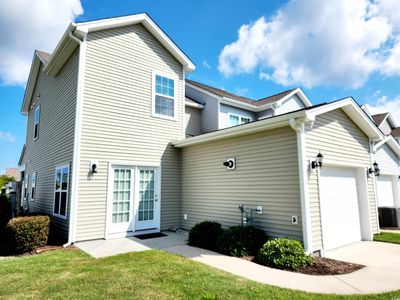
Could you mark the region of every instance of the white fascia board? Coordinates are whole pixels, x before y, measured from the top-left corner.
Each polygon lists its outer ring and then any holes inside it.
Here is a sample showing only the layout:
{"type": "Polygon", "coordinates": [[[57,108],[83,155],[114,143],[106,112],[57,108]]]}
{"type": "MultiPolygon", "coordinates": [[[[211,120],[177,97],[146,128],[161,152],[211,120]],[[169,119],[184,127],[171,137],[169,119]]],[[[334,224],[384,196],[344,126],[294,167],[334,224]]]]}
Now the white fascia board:
{"type": "Polygon", "coordinates": [[[156,38],[183,66],[186,73],[194,71],[196,67],[195,65],[164,32],[146,13],[134,15],[101,20],[81,23],[76,23],[76,30],[82,33],[86,33],[132,25],[135,24],[142,23],[145,28],[151,32],[156,38]]]}
{"type": "Polygon", "coordinates": [[[190,107],[196,108],[199,109],[203,109],[204,107],[204,105],[197,103],[190,102],[185,100],[185,106],[190,107]]]}
{"type": "Polygon", "coordinates": [[[316,116],[322,114],[341,108],[353,122],[357,124],[363,131],[368,137],[375,141],[382,140],[384,136],[374,123],[366,114],[355,102],[352,98],[345,98],[345,99],[311,109],[307,112],[311,116],[316,116]]]}
{"type": "MultiPolygon", "coordinates": [[[[390,112],[388,112],[388,114],[386,118],[391,124],[393,128],[397,128],[398,127],[395,121],[390,112]]],[[[382,123],[383,125],[383,122],[382,123]]]]}
{"type": "Polygon", "coordinates": [[[42,62],[41,58],[39,56],[35,50],[35,52],[32,61],[32,63],[29,75],[27,84],[25,90],[23,101],[21,108],[21,114],[23,115],[27,115],[29,111],[29,107],[32,97],[36,83],[37,79],[39,73],[40,65],[42,62]]]}
{"type": "Polygon", "coordinates": [[[249,134],[281,127],[288,126],[290,119],[302,118],[307,117],[306,111],[300,111],[292,113],[270,118],[241,125],[233,127],[226,128],[221,130],[212,132],[189,138],[183,140],[173,141],[172,143],[175,147],[180,148],[193,145],[216,140],[224,138],[233,137],[249,134]]]}
{"type": "Polygon", "coordinates": [[[396,141],[393,136],[389,136],[391,135],[387,136],[381,141],[372,147],[375,154],[384,144],[388,144],[389,147],[395,152],[399,159],[400,157],[400,146],[396,141]]]}
{"type": "Polygon", "coordinates": [[[313,105],[312,103],[302,90],[303,89],[297,88],[296,89],[286,96],[277,102],[279,102],[279,103],[283,102],[287,99],[294,95],[297,95],[303,103],[306,106],[304,107],[309,107],[313,105]]]}

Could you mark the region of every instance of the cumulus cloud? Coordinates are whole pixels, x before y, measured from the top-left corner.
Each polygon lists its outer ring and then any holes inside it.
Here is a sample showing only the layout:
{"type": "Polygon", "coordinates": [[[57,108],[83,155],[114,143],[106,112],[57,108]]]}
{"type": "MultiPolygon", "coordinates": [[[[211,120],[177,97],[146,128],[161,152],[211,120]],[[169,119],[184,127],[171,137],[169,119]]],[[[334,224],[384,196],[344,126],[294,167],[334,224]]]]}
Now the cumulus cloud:
{"type": "Polygon", "coordinates": [[[14,139],[16,139],[14,135],[9,132],[4,132],[0,131],[0,141],[4,141],[12,143],[16,140],[14,139]]]}
{"type": "Polygon", "coordinates": [[[400,0],[382,0],[378,1],[362,0],[290,0],[268,20],[262,17],[252,23],[242,25],[239,30],[237,40],[225,46],[219,56],[219,71],[228,76],[241,73],[250,73],[258,70],[261,79],[272,80],[283,85],[299,84],[308,87],[319,85],[333,85],[354,88],[362,86],[367,80],[371,73],[378,72],[387,76],[400,75],[400,0]]]}
{"type": "Polygon", "coordinates": [[[4,84],[11,85],[24,85],[27,79],[34,50],[37,49],[49,52],[53,51],[57,43],[70,22],[83,12],[80,0],[38,0],[34,1],[28,0],[16,0],[12,1],[4,0],[0,0],[0,25],[2,29],[0,32],[0,79],[4,84]]]}
{"type": "Polygon", "coordinates": [[[397,124],[400,125],[400,96],[395,97],[394,99],[390,99],[386,96],[382,96],[375,102],[377,103],[372,103],[366,104],[367,108],[373,115],[381,113],[390,112],[394,119],[397,124]]]}

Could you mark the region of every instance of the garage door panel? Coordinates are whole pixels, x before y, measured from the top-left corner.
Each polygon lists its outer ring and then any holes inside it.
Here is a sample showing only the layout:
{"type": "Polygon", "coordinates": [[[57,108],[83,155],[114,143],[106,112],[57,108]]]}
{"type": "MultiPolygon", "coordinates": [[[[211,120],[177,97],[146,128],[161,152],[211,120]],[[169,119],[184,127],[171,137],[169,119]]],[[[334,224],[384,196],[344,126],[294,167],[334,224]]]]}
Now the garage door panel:
{"type": "Polygon", "coordinates": [[[323,233],[324,249],[328,250],[343,246],[361,240],[360,219],[359,214],[356,169],[323,167],[320,174],[321,208],[323,233]]]}
{"type": "Polygon", "coordinates": [[[382,175],[378,177],[377,178],[377,194],[378,206],[381,207],[387,206],[388,207],[393,207],[394,205],[393,190],[393,185],[391,176],[386,175],[382,175]]]}

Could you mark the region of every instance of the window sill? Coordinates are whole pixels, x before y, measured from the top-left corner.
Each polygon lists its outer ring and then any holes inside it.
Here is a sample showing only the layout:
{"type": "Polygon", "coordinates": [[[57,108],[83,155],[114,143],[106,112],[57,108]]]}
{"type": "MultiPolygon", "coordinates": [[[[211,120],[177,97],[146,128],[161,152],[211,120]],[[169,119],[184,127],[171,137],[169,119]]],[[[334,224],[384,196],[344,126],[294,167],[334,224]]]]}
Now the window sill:
{"type": "Polygon", "coordinates": [[[60,219],[67,220],[67,216],[57,215],[59,214],[52,213],[52,216],[56,217],[60,219]]]}
{"type": "Polygon", "coordinates": [[[152,117],[168,120],[170,121],[174,121],[177,122],[177,118],[176,117],[172,117],[160,114],[154,113],[153,112],[152,117]]]}

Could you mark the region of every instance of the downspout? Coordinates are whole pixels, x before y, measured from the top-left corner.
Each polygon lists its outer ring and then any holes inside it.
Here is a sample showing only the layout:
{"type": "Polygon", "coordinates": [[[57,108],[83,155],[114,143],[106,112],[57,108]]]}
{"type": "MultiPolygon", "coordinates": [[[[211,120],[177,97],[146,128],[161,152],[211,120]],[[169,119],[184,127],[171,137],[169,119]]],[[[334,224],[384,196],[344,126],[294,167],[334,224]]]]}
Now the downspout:
{"type": "Polygon", "coordinates": [[[306,157],[305,134],[305,122],[310,122],[315,121],[307,118],[295,119],[290,119],[289,124],[296,133],[297,135],[298,161],[299,173],[300,193],[301,199],[302,221],[303,236],[303,240],[305,252],[310,254],[313,252],[312,243],[311,219],[309,198],[308,183],[308,169],[306,157]]]}
{"type": "Polygon", "coordinates": [[[75,117],[74,138],[74,145],[72,167],[72,173],[71,186],[69,226],[68,235],[68,242],[62,246],[66,247],[75,242],[76,226],[77,205],[78,197],[79,172],[80,166],[79,162],[80,158],[80,150],[82,115],[83,97],[83,90],[84,78],[86,55],[86,46],[87,34],[85,33],[82,41],[73,35],[72,31],[69,31],[69,37],[79,44],[79,61],[78,74],[77,93],[75,117]]]}

